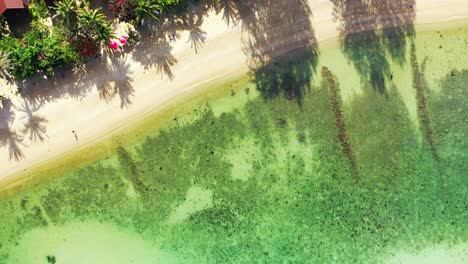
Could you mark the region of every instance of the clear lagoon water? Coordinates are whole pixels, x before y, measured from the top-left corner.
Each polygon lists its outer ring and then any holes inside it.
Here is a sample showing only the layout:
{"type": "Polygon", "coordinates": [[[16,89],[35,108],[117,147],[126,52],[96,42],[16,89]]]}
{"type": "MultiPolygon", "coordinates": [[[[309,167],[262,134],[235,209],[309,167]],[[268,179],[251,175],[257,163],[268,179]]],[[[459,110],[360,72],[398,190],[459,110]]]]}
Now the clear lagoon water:
{"type": "Polygon", "coordinates": [[[200,99],[166,118],[149,123],[136,143],[126,144],[116,136],[103,158],[79,165],[69,164],[52,178],[45,171],[35,177],[49,179],[0,200],[0,263],[24,264],[137,263],[337,263],[417,262],[419,253],[433,260],[442,259],[461,264],[468,259],[468,166],[468,28],[463,26],[451,26],[437,30],[421,30],[401,47],[399,58],[392,56],[394,50],[371,44],[356,54],[333,39],[319,44],[320,56],[311,64],[308,49],[296,51],[265,67],[261,73],[212,87],[217,93],[205,100],[200,99]],[[410,257],[400,259],[402,252],[410,257]]]}

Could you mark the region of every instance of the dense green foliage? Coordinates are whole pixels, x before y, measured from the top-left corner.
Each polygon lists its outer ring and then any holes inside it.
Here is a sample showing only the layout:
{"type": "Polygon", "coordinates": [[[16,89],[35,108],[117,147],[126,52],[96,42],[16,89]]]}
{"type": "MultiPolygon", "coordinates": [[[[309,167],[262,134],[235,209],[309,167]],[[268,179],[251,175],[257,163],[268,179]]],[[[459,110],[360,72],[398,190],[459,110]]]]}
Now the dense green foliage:
{"type": "Polygon", "coordinates": [[[103,43],[107,43],[114,34],[110,23],[101,12],[100,8],[92,10],[87,6],[79,9],[78,12],[78,32],[83,35],[92,39],[99,44],[103,43]]]}
{"type": "Polygon", "coordinates": [[[28,7],[30,13],[34,20],[35,19],[44,19],[49,17],[50,15],[45,2],[43,1],[45,0],[31,0],[28,7]]]}
{"type": "Polygon", "coordinates": [[[76,1],[74,0],[64,0],[62,1],[57,1],[54,8],[56,11],[57,15],[60,19],[60,21],[62,25],[65,29],[66,30],[70,32],[74,30],[74,29],[77,25],[77,10],[76,1]]]}
{"type": "Polygon", "coordinates": [[[87,1],[79,3],[74,0],[57,1],[55,8],[60,25],[52,28],[43,25],[40,19],[47,18],[49,15],[48,9],[43,0],[32,1],[30,8],[31,15],[36,19],[33,24],[31,31],[26,33],[21,39],[6,36],[0,40],[0,51],[8,55],[5,65],[10,66],[2,69],[4,77],[10,74],[17,78],[23,78],[31,76],[37,73],[52,73],[54,69],[72,65],[77,63],[81,63],[83,59],[95,55],[101,45],[107,43],[113,35],[110,21],[103,15],[99,8],[91,10],[87,1]]]}
{"type": "Polygon", "coordinates": [[[64,35],[59,29],[52,32],[45,28],[36,27],[29,32],[25,34],[22,40],[11,38],[4,38],[0,40],[0,44],[1,50],[9,53],[9,57],[12,65],[11,73],[16,77],[22,78],[33,75],[38,72],[51,73],[55,68],[67,66],[72,64],[78,60],[78,55],[76,51],[69,46],[64,35]]]}
{"type": "MultiPolygon", "coordinates": [[[[8,36],[0,40],[0,51],[8,55],[4,64],[10,67],[2,67],[3,78],[12,75],[17,78],[25,78],[38,72],[47,73],[52,72],[55,68],[80,62],[87,58],[95,56],[100,48],[106,45],[114,34],[110,20],[101,12],[101,8],[91,8],[89,1],[63,0],[54,2],[55,15],[54,19],[59,23],[47,32],[42,20],[48,18],[50,14],[47,6],[43,0],[33,0],[29,6],[29,10],[33,18],[32,31],[23,36],[24,39],[15,39],[8,36]]],[[[179,4],[180,0],[122,0],[120,1],[109,1],[108,7],[120,19],[142,25],[158,19],[160,15],[171,11],[173,7],[179,4]]]]}
{"type": "Polygon", "coordinates": [[[139,0],[135,0],[134,3],[134,8],[133,13],[135,17],[135,20],[138,25],[142,25],[146,24],[150,20],[156,20],[161,10],[161,6],[157,3],[155,1],[139,0]]]}
{"type": "Polygon", "coordinates": [[[157,20],[160,16],[160,15],[169,13],[176,6],[182,2],[179,0],[108,0],[107,5],[108,9],[112,12],[115,17],[122,21],[127,21],[134,22],[138,25],[142,25],[146,24],[151,21],[157,20]]]}

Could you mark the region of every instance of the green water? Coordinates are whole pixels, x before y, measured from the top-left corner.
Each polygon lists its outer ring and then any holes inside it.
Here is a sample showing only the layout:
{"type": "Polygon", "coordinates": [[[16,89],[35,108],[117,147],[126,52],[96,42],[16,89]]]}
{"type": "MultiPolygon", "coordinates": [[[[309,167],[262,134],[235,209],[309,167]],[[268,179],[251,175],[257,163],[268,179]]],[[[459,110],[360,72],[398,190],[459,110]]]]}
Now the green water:
{"type": "Polygon", "coordinates": [[[456,28],[438,33],[431,31],[418,34],[413,52],[416,58],[412,65],[410,45],[405,50],[405,63],[388,60],[388,70],[394,76],[385,78],[385,89],[369,87],[368,76],[361,74],[333,40],[321,45],[320,56],[311,78],[293,78],[299,67],[310,67],[303,61],[279,61],[272,69],[280,76],[287,76],[294,81],[310,81],[310,87],[298,96],[268,96],[257,91],[255,84],[244,81],[235,85],[237,89],[181,115],[134,146],[123,146],[107,158],[0,201],[0,263],[194,263],[372,263],[386,261],[399,252],[417,253],[439,245],[457,247],[455,259],[467,258],[468,228],[467,168],[468,94],[468,30],[456,28]],[[327,67],[332,77],[321,76],[321,67],[327,67]],[[419,75],[422,84],[413,84],[419,75]],[[421,90],[426,100],[421,105],[421,90]]]}

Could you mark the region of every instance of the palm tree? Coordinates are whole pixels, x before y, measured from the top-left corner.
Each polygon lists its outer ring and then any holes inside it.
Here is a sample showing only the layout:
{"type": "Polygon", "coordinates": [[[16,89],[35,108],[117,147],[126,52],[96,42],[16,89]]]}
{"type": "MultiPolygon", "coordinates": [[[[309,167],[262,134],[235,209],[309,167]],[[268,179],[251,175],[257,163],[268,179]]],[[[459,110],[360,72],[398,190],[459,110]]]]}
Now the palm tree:
{"type": "Polygon", "coordinates": [[[10,53],[6,53],[2,51],[0,51],[0,77],[10,81],[11,77],[10,71],[13,67],[11,60],[9,58],[10,53]]]}
{"type": "Polygon", "coordinates": [[[75,25],[76,25],[77,19],[77,7],[76,0],[62,0],[64,1],[56,2],[56,7],[54,7],[57,13],[56,16],[60,16],[62,24],[67,30],[72,30],[75,25]]]}
{"type": "Polygon", "coordinates": [[[146,23],[147,23],[152,19],[157,20],[160,13],[161,8],[159,4],[156,2],[152,0],[138,0],[134,1],[134,6],[133,10],[137,24],[142,25],[142,26],[146,23]]]}
{"type": "Polygon", "coordinates": [[[101,8],[99,8],[92,10],[86,5],[78,10],[78,15],[79,23],[78,29],[85,35],[92,38],[99,43],[108,41],[113,35],[113,31],[111,27],[111,22],[107,21],[105,16],[100,12],[101,8]]]}

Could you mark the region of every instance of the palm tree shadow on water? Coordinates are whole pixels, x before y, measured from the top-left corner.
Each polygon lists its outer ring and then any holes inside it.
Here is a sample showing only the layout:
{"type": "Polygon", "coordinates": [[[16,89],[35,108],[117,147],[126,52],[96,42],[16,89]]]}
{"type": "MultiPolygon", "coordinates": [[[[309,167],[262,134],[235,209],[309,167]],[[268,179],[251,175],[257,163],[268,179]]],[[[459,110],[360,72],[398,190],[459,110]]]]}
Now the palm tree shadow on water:
{"type": "Polygon", "coordinates": [[[415,17],[415,0],[381,0],[377,1],[361,0],[331,0],[334,5],[333,15],[335,20],[340,21],[340,25],[339,30],[341,47],[346,57],[355,67],[361,78],[362,82],[365,87],[369,86],[382,93],[386,92],[386,82],[393,79],[393,74],[391,71],[391,60],[400,66],[406,63],[407,59],[406,57],[409,39],[414,37],[415,33],[413,24],[415,17]]]}
{"type": "Polygon", "coordinates": [[[228,13],[232,8],[231,4],[224,8],[224,17],[233,18],[238,17],[241,22],[243,34],[242,43],[244,52],[248,57],[248,63],[254,83],[264,98],[270,98],[282,95],[295,100],[300,104],[305,91],[310,88],[310,83],[315,73],[318,62],[318,47],[313,28],[310,20],[312,13],[307,2],[303,0],[291,0],[287,1],[271,0],[256,0],[252,1],[235,1],[237,14],[228,13]]]}
{"type": "Polygon", "coordinates": [[[2,100],[1,104],[0,113],[0,148],[7,147],[9,154],[9,159],[17,161],[23,160],[24,156],[23,152],[21,148],[22,142],[24,138],[14,130],[10,127],[15,118],[14,113],[12,110],[12,104],[10,100],[6,99],[7,100],[2,100]]]}

